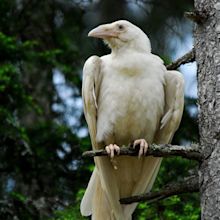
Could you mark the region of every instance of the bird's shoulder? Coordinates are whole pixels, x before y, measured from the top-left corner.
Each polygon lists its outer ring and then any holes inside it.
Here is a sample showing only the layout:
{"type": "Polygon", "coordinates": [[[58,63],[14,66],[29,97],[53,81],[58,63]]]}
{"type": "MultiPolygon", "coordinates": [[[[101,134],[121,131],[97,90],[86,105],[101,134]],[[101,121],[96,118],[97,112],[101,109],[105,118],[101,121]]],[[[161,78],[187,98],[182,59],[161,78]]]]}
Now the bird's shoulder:
{"type": "Polygon", "coordinates": [[[83,72],[84,72],[89,68],[94,67],[92,68],[96,67],[99,67],[101,62],[101,61],[100,57],[96,56],[97,55],[93,55],[91,56],[86,60],[83,68],[83,72]]]}
{"type": "Polygon", "coordinates": [[[112,67],[116,65],[117,67],[117,64],[121,66],[137,66],[148,65],[153,66],[151,65],[158,66],[164,66],[164,63],[162,59],[158,56],[151,53],[146,53],[134,51],[128,51],[128,53],[124,53],[116,55],[115,54],[111,54],[105,55],[101,57],[100,58],[103,65],[111,65],[112,67]]]}

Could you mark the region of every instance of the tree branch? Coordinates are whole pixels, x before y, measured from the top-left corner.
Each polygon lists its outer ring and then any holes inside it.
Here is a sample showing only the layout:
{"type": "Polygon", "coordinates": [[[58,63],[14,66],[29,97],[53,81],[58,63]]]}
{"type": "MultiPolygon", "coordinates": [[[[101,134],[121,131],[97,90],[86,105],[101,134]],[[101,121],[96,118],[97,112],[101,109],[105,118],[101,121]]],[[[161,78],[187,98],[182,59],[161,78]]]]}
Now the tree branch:
{"type": "Polygon", "coordinates": [[[169,70],[176,70],[180,65],[191,62],[195,61],[195,52],[194,48],[191,50],[183,56],[170,64],[165,67],[169,70]]]}
{"type": "MultiPolygon", "coordinates": [[[[162,144],[158,145],[153,144],[149,145],[148,150],[146,154],[146,156],[162,157],[179,156],[188,159],[196,160],[200,162],[203,158],[201,153],[199,150],[199,146],[196,144],[192,144],[189,146],[182,146],[167,144],[162,144]]],[[[132,156],[137,156],[139,150],[137,146],[134,150],[132,146],[127,147],[123,145],[120,149],[120,155],[117,156],[121,156],[123,155],[132,156]]],[[[87,157],[104,156],[108,156],[106,150],[101,150],[87,151],[83,153],[82,157],[87,157]]]]}
{"type": "Polygon", "coordinates": [[[198,24],[202,24],[203,23],[208,19],[208,15],[207,11],[197,12],[199,11],[195,11],[191,12],[185,12],[184,15],[185,17],[198,24]]]}
{"type": "Polygon", "coordinates": [[[120,199],[120,203],[123,204],[130,204],[135,202],[146,201],[149,203],[150,203],[164,199],[170,197],[174,195],[177,195],[185,193],[194,192],[199,192],[199,180],[198,175],[194,175],[187,178],[182,182],[174,183],[170,183],[168,184],[158,192],[150,192],[143,194],[135,196],[124,198],[120,199]]]}

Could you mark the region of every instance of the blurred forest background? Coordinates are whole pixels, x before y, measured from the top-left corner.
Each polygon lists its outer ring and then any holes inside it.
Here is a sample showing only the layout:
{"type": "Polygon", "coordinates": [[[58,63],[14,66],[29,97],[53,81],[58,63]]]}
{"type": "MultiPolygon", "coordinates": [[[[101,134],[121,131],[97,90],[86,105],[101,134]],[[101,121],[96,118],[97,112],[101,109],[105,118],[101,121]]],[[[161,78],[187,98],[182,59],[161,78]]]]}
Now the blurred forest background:
{"type": "MultiPolygon", "coordinates": [[[[91,148],[86,125],[82,112],[81,91],[82,67],[86,59],[93,54],[102,55],[109,52],[100,40],[88,39],[87,35],[88,31],[99,24],[114,21],[118,19],[127,19],[141,27],[148,35],[152,43],[153,52],[161,56],[166,64],[170,62],[185,41],[188,36],[192,35],[192,24],[183,15],[184,11],[193,10],[193,0],[110,0],[47,0],[43,1],[35,0],[0,0],[0,148],[0,220],[36,220],[40,219],[61,220],[73,220],[88,219],[81,217],[79,210],[79,204],[93,168],[93,160],[81,159],[82,152],[91,148]]],[[[199,198],[197,193],[172,197],[152,204],[140,203],[134,215],[134,219],[139,220],[184,220],[193,220],[200,219],[199,198]]],[[[172,181],[184,181],[184,177],[191,173],[193,168],[198,165],[194,162],[188,161],[179,158],[163,159],[162,166],[154,188],[155,191],[165,184],[172,181]]],[[[175,136],[173,143],[178,144],[185,144],[198,141],[196,102],[195,98],[186,97],[184,116],[179,130],[175,136]]]]}

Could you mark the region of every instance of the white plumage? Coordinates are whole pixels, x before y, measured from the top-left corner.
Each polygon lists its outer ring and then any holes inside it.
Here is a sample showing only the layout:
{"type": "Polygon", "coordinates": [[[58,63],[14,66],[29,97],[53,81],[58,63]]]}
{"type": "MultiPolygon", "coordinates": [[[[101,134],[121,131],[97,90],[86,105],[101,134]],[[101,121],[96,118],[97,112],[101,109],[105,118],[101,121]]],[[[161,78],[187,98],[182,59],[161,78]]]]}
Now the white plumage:
{"type": "Polygon", "coordinates": [[[82,93],[84,105],[84,111],[89,130],[92,143],[93,149],[98,149],[106,147],[112,158],[103,157],[95,158],[96,167],[93,173],[81,203],[81,213],[86,216],[92,214],[92,220],[130,220],[137,204],[126,205],[122,205],[118,202],[121,197],[127,197],[145,192],[150,190],[154,182],[160,166],[161,158],[147,157],[136,158],[127,156],[114,157],[114,149],[119,152],[118,146],[126,145],[136,140],[141,145],[139,156],[143,155],[148,147],[145,140],[149,143],[170,143],[174,134],[178,127],[182,116],[184,99],[183,86],[184,83],[182,75],[176,71],[167,71],[161,59],[151,53],[150,41],[144,32],[136,26],[127,21],[121,20],[109,24],[101,25],[91,31],[89,36],[102,38],[108,44],[113,53],[102,57],[92,56],[86,61],[83,71],[83,78],[82,93]]]}

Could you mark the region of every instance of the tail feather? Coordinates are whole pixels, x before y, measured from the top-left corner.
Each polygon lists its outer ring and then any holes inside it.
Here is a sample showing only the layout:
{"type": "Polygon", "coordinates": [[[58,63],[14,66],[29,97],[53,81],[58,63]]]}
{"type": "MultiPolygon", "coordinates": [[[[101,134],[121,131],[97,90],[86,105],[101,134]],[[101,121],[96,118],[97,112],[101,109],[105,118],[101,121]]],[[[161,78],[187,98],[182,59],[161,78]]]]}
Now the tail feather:
{"type": "Polygon", "coordinates": [[[95,193],[95,196],[93,197],[92,210],[92,220],[116,220],[114,217],[113,213],[111,209],[105,192],[102,188],[101,183],[98,176],[98,181],[95,183],[97,183],[94,189],[95,193]]]}
{"type": "Polygon", "coordinates": [[[97,185],[98,175],[96,167],[93,172],[89,182],[86,190],[82,199],[80,206],[80,210],[82,215],[84,216],[88,216],[92,215],[92,201],[94,196],[95,198],[95,192],[94,187],[97,185]]]}
{"type": "Polygon", "coordinates": [[[102,188],[99,176],[98,175],[98,171],[96,167],[93,172],[86,190],[82,200],[81,202],[80,209],[82,215],[85,216],[91,216],[92,214],[92,220],[116,220],[113,215],[113,213],[110,207],[106,194],[102,188]]]}
{"type": "MultiPolygon", "coordinates": [[[[108,200],[108,197],[102,187],[97,168],[95,168],[91,177],[87,188],[81,203],[81,212],[83,216],[87,216],[92,215],[92,220],[116,220],[113,213],[108,200]]],[[[148,157],[144,165],[143,169],[146,170],[146,174],[142,180],[139,180],[146,182],[141,184],[137,184],[133,191],[132,195],[136,195],[145,192],[149,192],[152,187],[159,170],[162,158],[148,157]]],[[[132,220],[132,215],[138,204],[139,203],[134,203],[127,205],[122,205],[123,210],[124,212],[125,218],[124,220],[132,220]]]]}
{"type": "MultiPolygon", "coordinates": [[[[140,194],[145,192],[149,192],[152,188],[156,178],[159,171],[160,166],[162,161],[162,158],[148,157],[146,159],[145,157],[145,162],[144,167],[143,167],[148,175],[143,176],[143,178],[139,180],[138,184],[134,187],[133,191],[132,196],[140,194]]],[[[131,203],[133,204],[125,205],[124,208],[124,212],[127,219],[126,220],[132,219],[131,218],[131,217],[136,208],[138,204],[139,203],[131,203]]]]}

